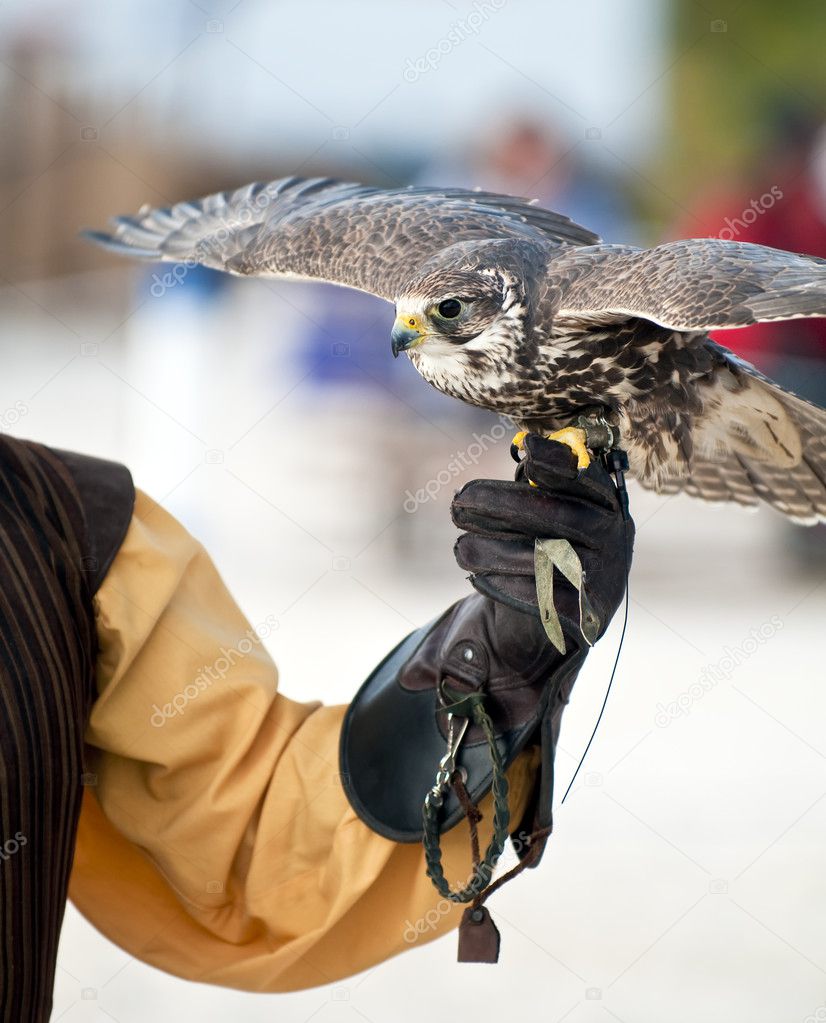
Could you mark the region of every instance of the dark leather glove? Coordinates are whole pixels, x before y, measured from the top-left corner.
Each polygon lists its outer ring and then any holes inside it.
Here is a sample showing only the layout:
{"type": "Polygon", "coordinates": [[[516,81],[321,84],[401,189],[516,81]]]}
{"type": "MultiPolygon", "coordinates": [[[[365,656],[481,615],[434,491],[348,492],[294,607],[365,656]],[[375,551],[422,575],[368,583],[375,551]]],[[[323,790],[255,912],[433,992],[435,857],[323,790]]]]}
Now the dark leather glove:
{"type": "MultiPolygon", "coordinates": [[[[545,634],[539,623],[534,562],[535,541],[539,538],[565,539],[571,543],[582,564],[586,592],[598,619],[596,637],[602,636],[625,594],[626,569],[630,567],[634,534],[633,522],[623,518],[616,488],[600,459],[594,458],[587,470],[577,471],[575,457],[568,446],[530,434],[525,442],[526,456],[517,469],[517,482],[477,479],[465,485],[454,498],[451,511],[456,526],[467,531],[456,541],[455,554],[459,565],[471,573],[470,582],[479,591],[505,607],[527,613],[528,617],[500,612],[500,634],[507,650],[517,643],[538,643],[545,634]]],[[[565,635],[581,648],[584,640],[580,626],[580,607],[577,592],[572,585],[562,581],[554,589],[554,602],[565,635]]]]}
{"type": "MultiPolygon", "coordinates": [[[[622,598],[634,527],[624,520],[610,477],[598,462],[579,474],[570,448],[529,435],[516,482],[477,480],[466,485],[453,500],[453,520],[466,531],[456,544],[456,554],[478,592],[458,602],[433,623],[408,637],[372,674],[349,707],[342,732],[341,771],[345,790],[355,810],[373,829],[395,841],[420,841],[422,804],[446,747],[447,721],[445,703],[465,694],[481,694],[494,728],[497,748],[505,769],[530,742],[542,746],[542,763],[532,807],[512,832],[549,828],[553,779],[553,754],[562,709],[589,648],[579,629],[578,599],[575,589],[564,581],[555,587],[555,601],[566,636],[572,640],[563,656],[549,642],[539,617],[533,571],[533,548],[536,537],[569,539],[585,568],[585,588],[597,615],[601,635],[622,598]]],[[[467,730],[456,762],[467,774],[466,787],[473,801],[481,799],[492,785],[491,752],[475,724],[467,730]]],[[[453,792],[445,799],[441,828],[448,831],[465,813],[453,792]]]]}

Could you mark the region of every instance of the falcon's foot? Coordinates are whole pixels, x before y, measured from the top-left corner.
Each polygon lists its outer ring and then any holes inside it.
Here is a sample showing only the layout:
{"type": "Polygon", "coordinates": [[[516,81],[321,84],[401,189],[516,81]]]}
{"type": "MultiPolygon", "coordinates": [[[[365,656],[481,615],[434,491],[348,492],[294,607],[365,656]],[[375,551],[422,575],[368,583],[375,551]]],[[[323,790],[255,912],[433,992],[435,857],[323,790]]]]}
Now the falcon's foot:
{"type": "MultiPolygon", "coordinates": [[[[577,470],[584,470],[590,465],[591,459],[587,447],[587,435],[584,429],[577,427],[567,427],[546,435],[546,438],[564,444],[570,448],[577,457],[577,470]]],[[[519,461],[519,453],[524,450],[524,442],[529,431],[520,431],[513,438],[511,444],[511,453],[514,460],[519,461]]],[[[527,481],[536,486],[532,481],[527,481]]]]}
{"type": "Polygon", "coordinates": [[[567,445],[577,457],[577,470],[583,470],[588,468],[591,462],[586,443],[587,437],[585,430],[578,427],[566,427],[548,435],[548,439],[567,445]]]}

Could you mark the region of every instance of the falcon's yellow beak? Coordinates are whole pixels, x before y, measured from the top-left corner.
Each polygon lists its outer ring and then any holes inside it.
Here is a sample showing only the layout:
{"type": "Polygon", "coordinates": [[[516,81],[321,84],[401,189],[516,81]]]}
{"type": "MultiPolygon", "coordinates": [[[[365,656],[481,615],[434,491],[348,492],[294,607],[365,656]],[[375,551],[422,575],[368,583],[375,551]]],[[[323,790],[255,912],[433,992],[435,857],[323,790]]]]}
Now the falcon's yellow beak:
{"type": "Polygon", "coordinates": [[[393,354],[396,358],[401,351],[405,351],[421,343],[426,336],[419,318],[411,315],[403,315],[399,314],[396,319],[391,332],[391,342],[393,354]]]}

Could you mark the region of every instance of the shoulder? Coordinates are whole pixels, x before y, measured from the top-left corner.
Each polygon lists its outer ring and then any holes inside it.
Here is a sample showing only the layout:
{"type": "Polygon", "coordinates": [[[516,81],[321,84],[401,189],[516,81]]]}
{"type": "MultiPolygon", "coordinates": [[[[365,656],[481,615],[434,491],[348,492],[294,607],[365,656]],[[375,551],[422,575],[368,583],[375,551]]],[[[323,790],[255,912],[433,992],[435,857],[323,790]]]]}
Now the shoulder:
{"type": "Polygon", "coordinates": [[[99,588],[123,541],[132,518],[135,500],[135,489],[130,471],[122,464],[75,452],[46,448],[67,470],[76,491],[85,521],[89,567],[93,593],[99,588]]]}

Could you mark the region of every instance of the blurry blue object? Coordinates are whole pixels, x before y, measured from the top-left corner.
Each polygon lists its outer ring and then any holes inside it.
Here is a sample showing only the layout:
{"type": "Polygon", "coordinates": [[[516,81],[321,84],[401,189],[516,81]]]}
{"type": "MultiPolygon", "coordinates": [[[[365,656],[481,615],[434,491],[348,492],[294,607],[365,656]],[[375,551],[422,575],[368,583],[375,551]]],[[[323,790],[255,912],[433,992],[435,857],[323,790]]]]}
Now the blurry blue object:
{"type": "Polygon", "coordinates": [[[311,380],[320,385],[352,384],[365,388],[387,385],[392,380],[398,387],[401,375],[395,369],[390,347],[390,331],[393,320],[392,307],[385,302],[360,292],[318,287],[318,300],[314,307],[312,322],[308,321],[298,354],[298,363],[310,372],[311,380]]]}
{"type": "Polygon", "coordinates": [[[430,421],[463,423],[467,429],[491,419],[491,414],[480,409],[462,405],[431,387],[425,385],[408,358],[393,359],[391,352],[390,334],[394,317],[392,306],[379,298],[356,291],[323,285],[314,287],[313,319],[307,319],[294,356],[299,372],[306,373],[308,384],[321,388],[357,388],[365,394],[372,393],[391,399],[399,408],[398,416],[421,416],[430,421]]]}
{"type": "Polygon", "coordinates": [[[144,277],[140,290],[148,293],[150,297],[158,299],[173,295],[192,301],[206,299],[212,301],[226,287],[228,280],[226,273],[199,265],[191,265],[186,262],[153,264],[144,277]]]}

